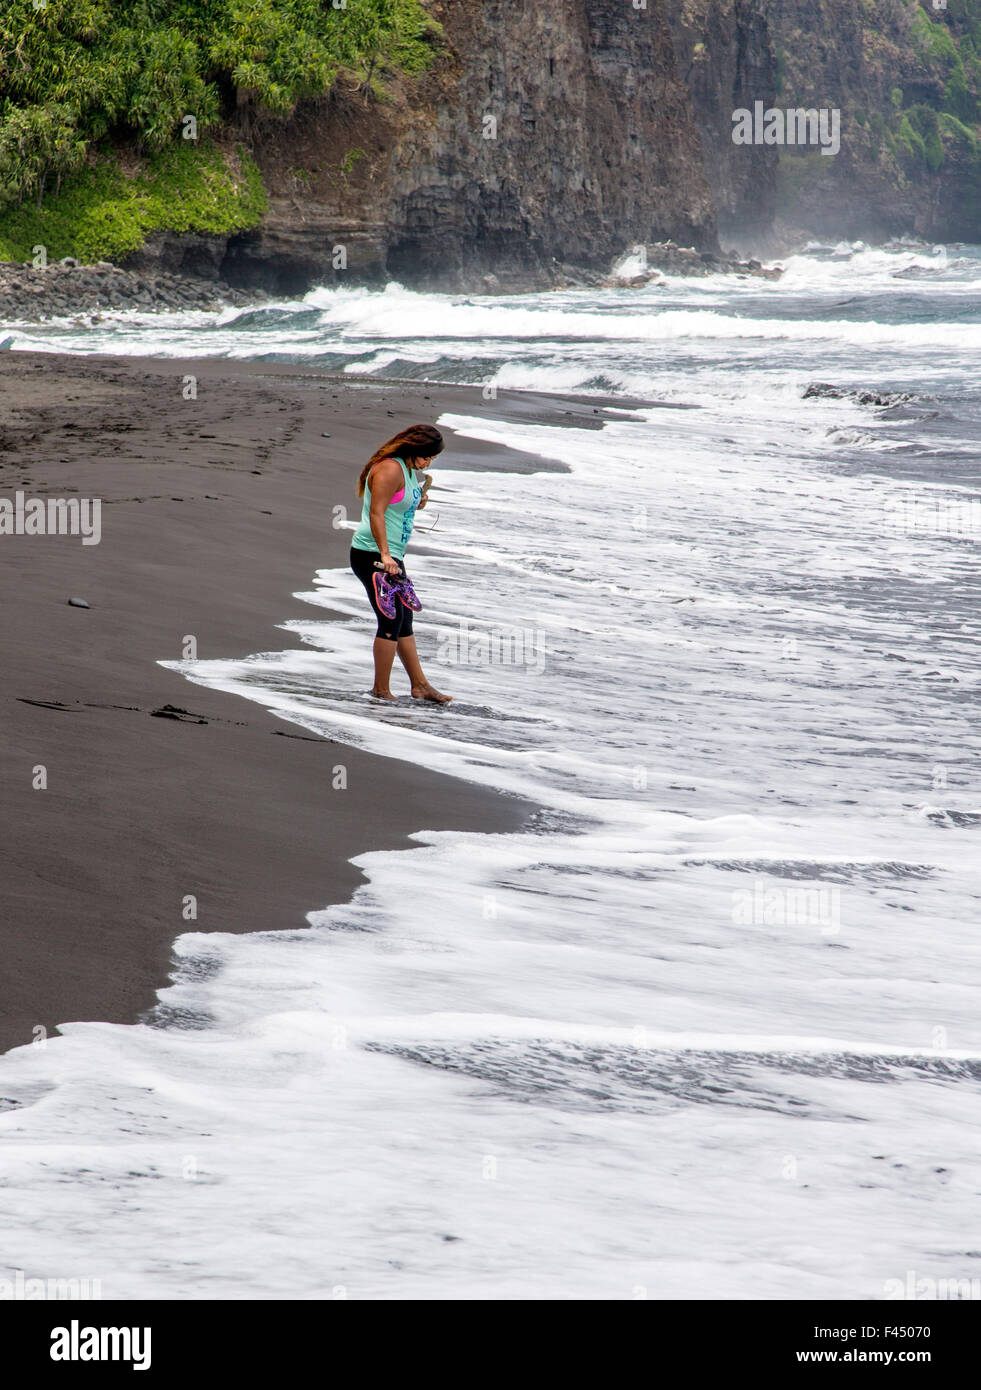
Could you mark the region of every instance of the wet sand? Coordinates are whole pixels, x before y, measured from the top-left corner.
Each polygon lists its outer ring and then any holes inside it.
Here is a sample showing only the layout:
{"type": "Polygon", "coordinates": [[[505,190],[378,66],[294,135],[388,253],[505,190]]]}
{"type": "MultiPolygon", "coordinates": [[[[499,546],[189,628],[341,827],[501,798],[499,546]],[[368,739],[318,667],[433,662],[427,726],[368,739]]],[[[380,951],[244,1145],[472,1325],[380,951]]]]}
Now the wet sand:
{"type": "MultiPolygon", "coordinates": [[[[276,624],[312,614],[292,593],[309,588],[315,569],[346,564],[351,532],[332,526],[335,505],[356,516],[355,478],[377,445],[411,422],[436,420],[443,411],[552,424],[600,426],[606,411],[597,401],[504,391],[488,402],[478,388],[338,379],[283,366],[197,359],[187,361],[0,352],[0,496],[102,498],[101,542],[87,547],[75,536],[0,535],[2,618],[0,788],[0,1051],[19,1046],[74,1020],[138,1021],[167,982],[173,942],[184,930],[238,932],[303,927],[306,912],[346,899],[363,879],[348,859],[368,850],[407,847],[407,834],[424,829],[508,830],[527,822],[534,806],[461,781],[311,736],[237,697],[195,686],[157,662],[180,659],[189,635],[202,659],[237,657],[298,644],[276,624]],[[333,768],[347,768],[347,789],[333,790],[333,768]],[[196,920],[183,915],[189,896],[197,900],[196,920]]],[[[455,448],[448,430],[446,461],[456,467],[526,469],[560,466],[472,439],[455,448]]],[[[372,621],[365,605],[365,690],[369,689],[372,621]]]]}

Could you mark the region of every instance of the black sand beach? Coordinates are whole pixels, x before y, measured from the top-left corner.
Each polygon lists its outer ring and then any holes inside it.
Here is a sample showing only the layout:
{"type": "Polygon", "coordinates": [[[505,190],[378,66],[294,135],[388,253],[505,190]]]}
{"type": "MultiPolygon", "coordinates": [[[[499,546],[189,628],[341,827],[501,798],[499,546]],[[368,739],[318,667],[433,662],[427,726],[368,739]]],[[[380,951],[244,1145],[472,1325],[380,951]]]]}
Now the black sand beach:
{"type": "MultiPolygon", "coordinates": [[[[442,411],[512,417],[552,424],[601,425],[604,412],[598,402],[503,391],[489,403],[476,388],[336,379],[271,365],[1,353],[0,496],[102,498],[102,543],[86,546],[75,536],[1,536],[4,654],[0,677],[5,736],[0,743],[0,812],[6,830],[0,855],[0,1050],[19,1046],[71,1019],[133,1022],[155,1002],[155,991],[166,984],[173,940],[185,930],[240,932],[301,927],[307,912],[347,898],[361,878],[348,859],[367,850],[400,847],[413,830],[459,827],[490,831],[517,828],[533,807],[425,770],[312,737],[243,700],[193,685],[157,662],[180,659],[184,636],[193,635],[203,660],[287,647],[294,639],[275,625],[311,612],[291,595],[307,587],[316,568],[346,564],[350,532],[332,527],[332,507],[342,503],[355,516],[354,479],[376,445],[412,421],[436,420],[442,411]],[[335,765],[347,767],[347,790],[331,790],[335,765]],[[197,920],[181,916],[186,896],[197,898],[197,920]],[[186,376],[197,378],[196,399],[182,398],[186,376]]],[[[454,467],[556,468],[531,456],[466,440],[457,453],[448,432],[446,461],[454,467]]],[[[368,687],[371,627],[365,612],[365,674],[368,687]]]]}

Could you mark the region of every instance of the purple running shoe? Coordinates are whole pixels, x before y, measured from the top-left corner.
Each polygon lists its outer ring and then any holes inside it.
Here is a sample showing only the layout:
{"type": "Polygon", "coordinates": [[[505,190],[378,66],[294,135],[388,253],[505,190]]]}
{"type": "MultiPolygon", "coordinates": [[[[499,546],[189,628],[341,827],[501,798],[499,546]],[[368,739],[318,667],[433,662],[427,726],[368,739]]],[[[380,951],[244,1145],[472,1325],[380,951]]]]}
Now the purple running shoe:
{"type": "Polygon", "coordinates": [[[415,612],[421,611],[422,606],[412,584],[407,575],[403,575],[391,585],[392,590],[397,594],[406,607],[415,612]]]}
{"type": "Polygon", "coordinates": [[[378,607],[385,616],[391,619],[395,617],[396,610],[395,605],[395,596],[399,585],[391,583],[388,576],[384,571],[376,571],[373,576],[373,585],[378,607]]]}

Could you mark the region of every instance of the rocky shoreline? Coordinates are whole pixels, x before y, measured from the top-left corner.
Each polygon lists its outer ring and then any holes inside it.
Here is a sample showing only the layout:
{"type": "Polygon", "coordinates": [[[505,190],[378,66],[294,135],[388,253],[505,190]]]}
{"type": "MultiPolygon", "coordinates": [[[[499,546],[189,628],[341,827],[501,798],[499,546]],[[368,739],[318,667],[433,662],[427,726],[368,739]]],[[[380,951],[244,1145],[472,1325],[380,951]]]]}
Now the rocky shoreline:
{"type": "Polygon", "coordinates": [[[37,322],[49,318],[98,315],[108,311],[136,310],[144,312],[215,310],[227,305],[242,305],[269,297],[262,291],[235,289],[221,281],[155,271],[151,273],[126,270],[106,261],[83,266],[71,257],[39,268],[19,263],[0,263],[0,323],[37,322]]]}
{"type": "MultiPolygon", "coordinates": [[[[38,268],[20,263],[0,262],[0,324],[31,323],[54,318],[81,316],[91,319],[107,312],[131,310],[144,312],[207,311],[271,300],[270,293],[257,287],[232,287],[222,279],[168,272],[154,268],[125,269],[103,260],[87,266],[69,258],[38,268]]],[[[783,273],[781,267],[683,247],[667,242],[646,245],[644,264],[625,274],[620,268],[626,261],[622,256],[610,272],[556,263],[544,284],[541,276],[526,289],[599,288],[637,288],[663,281],[665,274],[684,277],[724,273],[775,279],[783,273]]],[[[490,294],[515,291],[492,274],[481,277],[471,292],[490,294]]]]}
{"type": "MultiPolygon", "coordinates": [[[[784,272],[780,264],[766,265],[755,259],[740,259],[726,252],[717,253],[679,246],[670,241],[637,246],[616,261],[611,270],[605,272],[561,263],[555,264],[547,287],[555,289],[599,288],[643,288],[650,285],[665,285],[667,276],[689,278],[720,274],[755,277],[773,280],[780,278],[784,272]]],[[[494,294],[502,288],[493,275],[483,277],[482,290],[494,294]]]]}
{"type": "Polygon", "coordinates": [[[693,247],[683,247],[669,241],[644,245],[643,266],[636,274],[623,275],[616,270],[601,283],[619,286],[640,287],[669,275],[677,277],[700,277],[715,274],[728,274],[776,280],[783,276],[783,267],[778,264],[765,265],[755,258],[743,259],[726,252],[700,251],[693,247]]]}

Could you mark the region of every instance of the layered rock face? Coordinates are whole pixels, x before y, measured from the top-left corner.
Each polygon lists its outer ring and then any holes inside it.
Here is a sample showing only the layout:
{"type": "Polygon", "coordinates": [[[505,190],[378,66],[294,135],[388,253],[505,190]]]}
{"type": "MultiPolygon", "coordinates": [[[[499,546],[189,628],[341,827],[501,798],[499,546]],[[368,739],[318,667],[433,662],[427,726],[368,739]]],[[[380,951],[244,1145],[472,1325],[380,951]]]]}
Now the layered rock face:
{"type": "MultiPolygon", "coordinates": [[[[234,285],[254,284],[277,293],[296,293],[314,283],[381,282],[392,277],[420,287],[481,288],[521,289],[550,283],[558,263],[605,268],[626,243],[671,240],[709,250],[717,246],[714,200],[705,175],[690,95],[679,73],[666,14],[669,0],[650,0],[640,9],[627,0],[564,0],[558,5],[520,0],[453,0],[428,7],[443,26],[449,53],[419,79],[390,84],[388,101],[366,100],[360,93],[339,91],[323,102],[305,104],[289,122],[258,130],[253,148],[272,201],[261,228],[230,238],[217,249],[217,273],[234,285]]],[[[132,263],[180,270],[193,248],[159,236],[132,263]]],[[[206,262],[200,243],[193,256],[206,262]]]]}
{"type": "MultiPolygon", "coordinates": [[[[935,146],[941,157],[932,163],[916,154],[917,137],[903,121],[912,108],[924,106],[937,113],[954,110],[947,85],[958,67],[968,63],[967,81],[974,90],[978,80],[974,44],[969,41],[976,6],[945,1],[937,7],[911,0],[765,0],[759,0],[765,5],[770,43],[778,63],[778,106],[828,106],[841,110],[841,153],[833,159],[782,153],[778,178],[777,214],[780,221],[830,239],[845,236],[876,240],[910,233],[931,239],[976,241],[981,235],[981,165],[968,132],[953,139],[942,115],[943,146],[935,146]]],[[[972,125],[977,115],[977,102],[966,92],[961,117],[972,125]]]]}
{"type": "Polygon", "coordinates": [[[787,0],[769,7],[770,40],[780,62],[782,79],[779,106],[826,106],[841,109],[843,118],[841,154],[827,162],[811,156],[808,168],[795,153],[784,153],[780,179],[779,216],[826,238],[863,236],[871,241],[914,229],[918,191],[916,184],[898,182],[896,170],[871,160],[853,114],[856,109],[887,107],[890,88],[912,82],[913,51],[909,34],[910,10],[906,4],[873,0],[863,8],[845,0],[787,0]],[[874,24],[874,41],[866,52],[866,25],[874,24]]]}
{"type": "MultiPolygon", "coordinates": [[[[981,239],[981,155],[967,130],[960,145],[945,131],[940,168],[916,161],[917,136],[903,122],[914,105],[944,108],[944,62],[924,50],[924,14],[912,0],[678,0],[435,0],[427,7],[443,26],[445,49],[431,70],[412,80],[389,81],[384,98],[338,87],[326,100],[303,103],[289,122],[268,122],[251,133],[251,145],[271,199],[261,227],[230,238],[159,235],[130,263],[145,272],[172,271],[206,275],[278,295],[301,293],[314,284],[380,284],[393,278],[419,288],[516,291],[576,282],[575,273],[600,276],[629,244],[673,242],[703,250],[778,251],[810,236],[876,239],[911,232],[933,239],[981,239]],[[733,112],[764,108],[836,108],[841,112],[841,149],[832,159],[815,150],[733,142],[733,112]]],[[[950,34],[960,43],[970,23],[950,9],[950,34]]]]}
{"type": "Polygon", "coordinates": [[[679,71],[690,91],[701,150],[702,167],[715,201],[719,233],[723,241],[752,244],[768,234],[775,212],[775,185],[778,155],[774,146],[733,144],[733,112],[752,108],[756,100],[772,106],[776,90],[776,66],[764,0],[678,0],[667,7],[679,71]]]}

